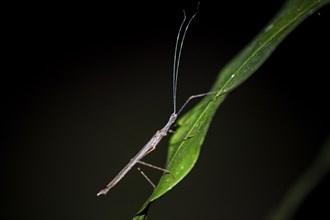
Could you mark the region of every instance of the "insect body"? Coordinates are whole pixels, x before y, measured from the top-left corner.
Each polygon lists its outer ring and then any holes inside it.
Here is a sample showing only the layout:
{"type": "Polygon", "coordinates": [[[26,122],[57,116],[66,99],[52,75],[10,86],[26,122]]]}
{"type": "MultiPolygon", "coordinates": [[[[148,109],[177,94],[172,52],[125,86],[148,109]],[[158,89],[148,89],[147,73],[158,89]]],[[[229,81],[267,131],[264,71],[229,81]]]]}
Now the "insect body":
{"type": "MultiPolygon", "coordinates": [[[[114,187],[137,163],[145,165],[161,170],[165,172],[170,172],[166,170],[141,161],[146,155],[153,151],[162,139],[164,137],[167,135],[171,127],[175,122],[178,116],[191,99],[202,97],[207,95],[214,94],[214,92],[205,93],[192,96],[188,98],[178,112],[176,106],[176,93],[177,87],[178,71],[180,62],[180,58],[183,44],[186,33],[191,22],[197,13],[198,11],[199,4],[198,2],[197,10],[188,21],[186,25],[185,24],[186,21],[186,15],[184,10],[184,18],[179,29],[176,41],[175,51],[174,55],[173,76],[173,112],[170,117],[168,121],[163,128],[157,131],[152,137],[144,146],[129,162],[114,178],[106,187],[97,193],[97,196],[106,195],[110,189],[114,187]],[[182,36],[181,37],[181,32],[184,26],[185,26],[182,36]]],[[[152,182],[147,178],[143,172],[141,172],[153,186],[152,182]]]]}
{"type": "Polygon", "coordinates": [[[176,120],[178,114],[174,113],[173,113],[170,118],[166,125],[160,130],[157,131],[153,136],[139,152],[130,161],[117,175],[106,187],[97,194],[98,196],[104,194],[104,195],[122,179],[131,169],[134,166],[138,163],[142,161],[140,160],[149,153],[154,150],[163,137],[166,136],[170,128],[176,120]]]}

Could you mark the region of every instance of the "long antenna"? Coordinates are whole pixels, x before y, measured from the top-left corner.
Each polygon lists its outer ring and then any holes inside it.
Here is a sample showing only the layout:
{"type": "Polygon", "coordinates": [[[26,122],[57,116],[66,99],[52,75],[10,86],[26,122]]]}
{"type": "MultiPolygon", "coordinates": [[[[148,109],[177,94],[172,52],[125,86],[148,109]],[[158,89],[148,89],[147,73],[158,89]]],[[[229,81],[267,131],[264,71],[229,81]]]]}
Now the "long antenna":
{"type": "Polygon", "coordinates": [[[183,10],[184,18],[181,24],[177,35],[175,49],[174,57],[173,70],[173,84],[172,82],[173,88],[173,112],[176,113],[176,99],[177,81],[177,72],[176,70],[177,66],[176,61],[177,63],[177,51],[179,43],[179,40],[181,33],[182,28],[185,22],[186,18],[185,10],[183,10]]]}
{"type": "Polygon", "coordinates": [[[182,50],[183,45],[186,34],[187,31],[191,22],[198,12],[200,2],[199,1],[197,7],[196,11],[189,20],[186,26],[181,39],[180,43],[179,42],[181,34],[182,29],[184,24],[186,20],[186,15],[185,10],[183,10],[184,16],[184,18],[180,26],[177,37],[176,41],[174,58],[173,71],[173,112],[176,113],[176,100],[177,86],[178,76],[180,61],[182,50]],[[177,52],[179,44],[181,44],[180,45],[179,52],[177,52]]]}

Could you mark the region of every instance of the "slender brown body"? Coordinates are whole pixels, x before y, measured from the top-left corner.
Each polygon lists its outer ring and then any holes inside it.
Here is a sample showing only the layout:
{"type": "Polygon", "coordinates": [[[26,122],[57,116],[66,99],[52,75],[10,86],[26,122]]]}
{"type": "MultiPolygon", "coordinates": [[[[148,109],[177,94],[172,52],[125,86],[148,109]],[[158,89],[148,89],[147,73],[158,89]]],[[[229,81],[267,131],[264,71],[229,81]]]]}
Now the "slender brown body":
{"type": "MultiPolygon", "coordinates": [[[[176,106],[176,94],[177,86],[178,72],[180,60],[181,55],[182,47],[187,30],[191,22],[196,15],[198,11],[199,3],[198,3],[196,11],[187,22],[187,23],[184,29],[184,25],[186,20],[186,15],[183,9],[184,18],[179,29],[176,41],[174,57],[173,74],[173,112],[165,126],[160,130],[157,131],[148,142],[130,161],[114,178],[106,187],[97,193],[97,196],[106,195],[110,189],[114,187],[132,168],[134,166],[138,163],[140,163],[163,171],[168,172],[167,170],[145,163],[140,160],[155,149],[164,136],[168,134],[170,128],[175,122],[178,116],[183,109],[191,99],[201,97],[212,93],[206,93],[193,96],[189,97],[187,101],[183,105],[179,111],[177,111],[176,106]],[[181,33],[182,29],[184,30],[182,36],[181,33]],[[179,40],[181,35],[181,41],[179,40]]],[[[145,176],[145,175],[142,171],[141,173],[145,176]]],[[[146,179],[151,182],[148,178],[146,179]]]]}
{"type": "Polygon", "coordinates": [[[162,129],[157,131],[152,137],[144,146],[130,161],[115,177],[106,187],[99,192],[98,191],[97,196],[102,195],[106,195],[108,191],[118,183],[131,169],[133,167],[145,156],[150,152],[155,149],[158,144],[162,139],[165,135],[166,136],[170,128],[176,120],[177,118],[177,114],[173,113],[170,117],[168,122],[167,123],[162,129]]]}

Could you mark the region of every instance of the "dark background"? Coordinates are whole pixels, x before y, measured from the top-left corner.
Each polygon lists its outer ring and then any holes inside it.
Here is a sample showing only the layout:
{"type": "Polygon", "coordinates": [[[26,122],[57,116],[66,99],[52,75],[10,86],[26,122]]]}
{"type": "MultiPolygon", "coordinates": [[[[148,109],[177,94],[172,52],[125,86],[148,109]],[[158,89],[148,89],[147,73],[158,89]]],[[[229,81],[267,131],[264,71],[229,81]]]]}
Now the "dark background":
{"type": "MultiPolygon", "coordinates": [[[[109,182],[125,164],[167,120],[172,111],[171,88],[171,73],[175,39],[182,17],[182,9],[186,7],[188,15],[194,11],[197,2],[174,3],[165,1],[152,3],[112,3],[108,5],[29,5],[13,5],[3,9],[7,12],[2,29],[4,54],[1,82],[2,95],[1,170],[1,219],[130,219],[151,193],[152,189],[137,171],[133,170],[105,197],[96,197],[96,193],[109,182]]],[[[150,219],[263,219],[279,201],[290,186],[312,162],[315,154],[329,132],[328,82],[329,64],[329,6],[320,10],[305,21],[286,39],[258,71],[230,95],[219,109],[211,126],[196,166],[182,182],[151,207],[150,219]]],[[[257,1],[222,3],[201,2],[200,10],[187,35],[182,56],[178,88],[179,104],[191,95],[208,91],[221,68],[259,32],[281,7],[282,1],[257,1]]],[[[330,198],[325,189],[329,182],[328,177],[305,204],[299,216],[317,215],[321,216],[326,213],[323,198],[330,198]]],[[[146,160],[160,166],[165,163],[167,138],[146,160]]],[[[150,178],[157,180],[160,174],[156,171],[145,168],[150,178]]]]}

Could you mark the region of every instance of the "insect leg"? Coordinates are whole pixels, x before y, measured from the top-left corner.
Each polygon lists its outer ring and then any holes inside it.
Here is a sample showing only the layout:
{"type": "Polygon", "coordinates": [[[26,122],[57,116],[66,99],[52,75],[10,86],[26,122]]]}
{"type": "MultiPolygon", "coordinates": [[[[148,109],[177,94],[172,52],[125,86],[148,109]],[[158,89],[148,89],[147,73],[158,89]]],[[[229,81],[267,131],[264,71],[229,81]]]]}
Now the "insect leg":
{"type": "Polygon", "coordinates": [[[135,165],[135,166],[145,179],[151,184],[154,189],[155,187],[155,185],[147,176],[139,167],[135,165]]]}
{"type": "Polygon", "coordinates": [[[156,169],[162,171],[166,173],[170,173],[170,171],[160,167],[147,163],[140,160],[141,161],[136,162],[145,166],[146,166],[156,169]]]}

